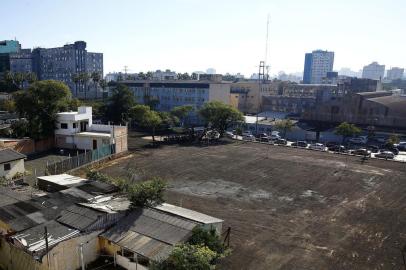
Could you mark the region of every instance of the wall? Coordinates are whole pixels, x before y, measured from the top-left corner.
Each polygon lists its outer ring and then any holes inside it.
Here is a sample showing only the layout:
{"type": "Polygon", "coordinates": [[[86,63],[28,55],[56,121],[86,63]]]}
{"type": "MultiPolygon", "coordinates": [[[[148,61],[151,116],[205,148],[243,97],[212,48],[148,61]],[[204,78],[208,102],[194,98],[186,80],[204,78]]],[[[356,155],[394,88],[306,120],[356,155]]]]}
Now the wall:
{"type": "Polygon", "coordinates": [[[115,126],[114,131],[114,136],[116,148],[116,153],[119,153],[124,152],[128,150],[128,130],[127,126],[115,126]]]}
{"type": "Polygon", "coordinates": [[[20,153],[28,155],[47,151],[55,147],[55,141],[53,137],[49,138],[40,140],[24,139],[14,139],[16,140],[11,139],[0,141],[0,148],[11,148],[15,150],[20,153]]]}
{"type": "Polygon", "coordinates": [[[13,177],[18,173],[24,173],[25,171],[24,163],[24,159],[20,159],[22,160],[18,160],[10,162],[11,166],[11,169],[8,171],[4,171],[4,164],[6,164],[7,163],[0,164],[0,177],[1,177],[5,176],[7,179],[11,179],[13,177]]]}
{"type": "Polygon", "coordinates": [[[223,84],[225,83],[217,84],[212,83],[210,84],[209,93],[209,102],[212,101],[220,101],[226,104],[229,104],[230,100],[230,84],[223,84]]]}

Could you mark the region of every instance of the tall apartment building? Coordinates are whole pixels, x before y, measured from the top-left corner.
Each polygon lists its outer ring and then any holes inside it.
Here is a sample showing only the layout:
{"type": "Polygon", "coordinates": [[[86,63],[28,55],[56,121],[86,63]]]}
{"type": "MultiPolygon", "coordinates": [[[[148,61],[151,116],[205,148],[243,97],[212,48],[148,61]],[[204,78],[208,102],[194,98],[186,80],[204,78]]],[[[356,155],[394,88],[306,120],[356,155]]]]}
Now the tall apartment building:
{"type": "Polygon", "coordinates": [[[385,69],[385,65],[380,65],[376,62],[372,62],[371,64],[364,66],[362,74],[362,78],[364,78],[376,80],[380,80],[384,78],[385,69]]]}
{"type": "MultiPolygon", "coordinates": [[[[6,71],[19,72],[18,67],[20,67],[20,64],[18,60],[20,57],[20,52],[22,51],[21,46],[21,45],[18,41],[12,40],[3,40],[5,41],[0,41],[0,75],[4,72],[6,71]],[[11,63],[11,59],[13,55],[14,62],[13,60],[13,66],[11,63]],[[16,68],[14,69],[16,70],[11,70],[12,67],[16,68]]],[[[27,50],[23,50],[24,51],[23,54],[25,54],[27,50]]]]}
{"type": "Polygon", "coordinates": [[[305,60],[304,68],[303,83],[306,84],[319,84],[323,83],[323,78],[327,77],[327,73],[333,71],[334,59],[334,52],[324,51],[320,50],[316,50],[311,53],[305,53],[305,60]]]}
{"type": "Polygon", "coordinates": [[[40,80],[58,80],[67,84],[70,88],[74,96],[81,98],[86,97],[93,97],[95,94],[94,89],[83,83],[74,83],[73,78],[74,74],[98,72],[103,77],[103,54],[87,52],[86,47],[86,42],[82,41],[76,41],[75,43],[62,46],[64,47],[48,48],[38,48],[33,50],[33,70],[37,75],[40,80]]]}
{"type": "Polygon", "coordinates": [[[395,80],[402,79],[404,74],[404,70],[403,68],[393,67],[387,71],[387,79],[393,81],[391,80],[395,80]]]}
{"type": "Polygon", "coordinates": [[[18,41],[14,40],[3,40],[5,41],[0,41],[0,54],[7,53],[14,53],[18,52],[21,48],[21,44],[18,41]]]}

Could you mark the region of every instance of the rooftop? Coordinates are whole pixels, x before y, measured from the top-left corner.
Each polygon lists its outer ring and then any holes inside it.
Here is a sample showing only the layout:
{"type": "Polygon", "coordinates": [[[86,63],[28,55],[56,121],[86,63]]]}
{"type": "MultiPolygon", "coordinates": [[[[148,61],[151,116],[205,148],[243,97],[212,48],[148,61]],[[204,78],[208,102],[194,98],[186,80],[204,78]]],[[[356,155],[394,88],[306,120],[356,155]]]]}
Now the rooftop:
{"type": "Polygon", "coordinates": [[[194,221],[200,223],[207,224],[220,223],[224,221],[222,220],[214,217],[198,212],[185,208],[179,207],[171,204],[165,203],[155,207],[154,208],[162,211],[168,213],[194,221]]]}
{"type": "Polygon", "coordinates": [[[16,160],[25,159],[26,157],[26,156],[14,150],[9,148],[5,148],[5,149],[0,150],[0,164],[5,163],[11,162],[16,160]]]}
{"type": "Polygon", "coordinates": [[[110,138],[111,136],[111,134],[110,133],[100,132],[79,132],[81,133],[77,133],[76,136],[89,137],[95,137],[110,138]]]}
{"type": "Polygon", "coordinates": [[[74,176],[67,174],[59,174],[61,175],[57,175],[43,176],[37,177],[38,179],[57,184],[63,186],[70,187],[89,180],[86,179],[75,176],[74,176]]]}

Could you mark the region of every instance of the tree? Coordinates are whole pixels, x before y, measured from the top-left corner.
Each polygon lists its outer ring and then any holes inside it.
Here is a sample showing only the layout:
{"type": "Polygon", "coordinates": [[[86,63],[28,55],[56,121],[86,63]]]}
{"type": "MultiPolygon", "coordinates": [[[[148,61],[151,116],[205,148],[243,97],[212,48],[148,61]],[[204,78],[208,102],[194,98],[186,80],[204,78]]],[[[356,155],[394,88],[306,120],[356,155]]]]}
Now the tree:
{"type": "Polygon", "coordinates": [[[31,84],[38,80],[37,76],[36,74],[32,72],[29,72],[25,74],[25,78],[28,83],[31,84]]]}
{"type": "Polygon", "coordinates": [[[393,134],[389,137],[388,141],[388,145],[389,144],[393,146],[394,144],[398,144],[400,141],[399,136],[395,134],[393,134]]]}
{"type": "Polygon", "coordinates": [[[137,121],[139,125],[148,128],[152,129],[152,134],[153,144],[155,141],[155,134],[156,128],[162,124],[162,119],[159,114],[158,112],[151,110],[149,106],[145,105],[137,105],[132,108],[131,109],[130,114],[133,119],[137,121]]]}
{"type": "Polygon", "coordinates": [[[147,80],[151,80],[153,77],[153,72],[149,71],[146,73],[146,78],[147,80]]]}
{"type": "Polygon", "coordinates": [[[205,120],[207,124],[211,125],[213,129],[214,128],[219,130],[221,137],[229,126],[230,124],[238,122],[242,122],[244,119],[243,114],[235,108],[229,105],[223,103],[219,101],[213,101],[204,104],[200,110],[199,115],[205,120]]]}
{"type": "Polygon", "coordinates": [[[187,244],[179,244],[174,248],[166,261],[157,263],[153,262],[150,268],[153,270],[210,270],[214,268],[213,262],[217,255],[215,252],[204,246],[199,246],[187,244]]]}
{"type": "Polygon", "coordinates": [[[14,139],[15,138],[21,138],[29,136],[29,124],[27,120],[23,119],[22,119],[15,122],[10,125],[11,133],[14,139]]]}
{"type": "Polygon", "coordinates": [[[88,83],[90,80],[90,75],[88,73],[84,72],[79,74],[80,81],[84,86],[84,97],[85,101],[87,99],[88,83]]]}
{"type": "Polygon", "coordinates": [[[71,78],[72,80],[75,84],[75,95],[77,98],[78,94],[78,87],[80,82],[80,78],[79,74],[75,73],[73,74],[72,74],[71,78]]]}
{"type": "Polygon", "coordinates": [[[135,184],[128,187],[128,193],[127,195],[130,202],[130,208],[134,209],[135,208],[148,206],[148,207],[160,205],[164,202],[163,195],[167,185],[162,179],[158,178],[154,178],[154,179],[135,184]]]}
{"type": "Polygon", "coordinates": [[[147,78],[145,74],[146,73],[140,72],[139,72],[137,76],[138,78],[138,79],[142,80],[146,80],[147,78]]]}
{"type": "Polygon", "coordinates": [[[125,85],[121,84],[117,84],[117,86],[112,90],[112,94],[107,105],[106,118],[111,121],[117,124],[126,121],[128,121],[130,109],[135,105],[134,96],[130,89],[125,85]]]}
{"type": "Polygon", "coordinates": [[[105,90],[107,86],[107,84],[106,80],[102,79],[101,79],[99,83],[99,84],[103,91],[102,96],[104,102],[105,96],[105,90]]]}
{"type": "Polygon", "coordinates": [[[99,72],[92,72],[91,74],[91,78],[93,82],[95,90],[96,95],[95,96],[96,100],[97,98],[98,87],[97,87],[101,79],[101,76],[99,72]]]}
{"type": "Polygon", "coordinates": [[[184,126],[186,122],[188,116],[193,109],[193,106],[189,105],[182,105],[184,106],[179,106],[175,107],[171,110],[171,114],[177,117],[181,122],[182,126],[184,126]]]}
{"type": "Polygon", "coordinates": [[[188,242],[189,244],[196,245],[207,246],[210,250],[214,251],[218,254],[220,255],[224,253],[225,249],[221,239],[217,232],[213,227],[209,230],[202,229],[201,227],[195,227],[192,231],[192,235],[188,242]]]}
{"type": "Polygon", "coordinates": [[[24,74],[19,72],[17,72],[13,74],[14,81],[17,86],[18,86],[20,90],[21,89],[23,88],[22,86],[25,79],[24,76],[24,74]]]}
{"type": "Polygon", "coordinates": [[[339,125],[339,126],[336,127],[335,134],[343,136],[343,142],[347,139],[345,138],[351,137],[355,135],[357,135],[361,133],[361,129],[354,125],[346,122],[344,122],[339,125]]]}
{"type": "Polygon", "coordinates": [[[50,136],[53,136],[57,118],[57,113],[63,110],[66,110],[71,97],[71,93],[68,87],[63,83],[59,81],[49,80],[42,81],[38,81],[30,85],[27,91],[19,91],[14,94],[14,98],[16,105],[16,109],[20,116],[26,118],[28,122],[28,128],[30,137],[37,139],[46,138],[50,136]]]}
{"type": "Polygon", "coordinates": [[[10,112],[15,112],[16,108],[15,105],[15,101],[12,99],[6,99],[4,100],[0,100],[0,110],[10,112]]]}
{"type": "Polygon", "coordinates": [[[294,124],[292,120],[288,119],[282,119],[284,120],[277,121],[274,126],[277,129],[283,132],[283,136],[284,138],[286,137],[286,133],[292,130],[295,124],[294,124]]]}

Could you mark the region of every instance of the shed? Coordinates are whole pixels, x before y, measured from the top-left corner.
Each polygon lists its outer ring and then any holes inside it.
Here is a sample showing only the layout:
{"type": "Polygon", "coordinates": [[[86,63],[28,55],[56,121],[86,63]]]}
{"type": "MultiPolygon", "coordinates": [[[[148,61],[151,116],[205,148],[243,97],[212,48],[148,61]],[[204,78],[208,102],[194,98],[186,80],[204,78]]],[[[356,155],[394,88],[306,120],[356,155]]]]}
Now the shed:
{"type": "Polygon", "coordinates": [[[87,181],[87,179],[82,178],[75,176],[74,176],[67,174],[61,174],[57,175],[43,176],[37,177],[37,184],[39,189],[49,192],[54,192],[63,190],[77,185],[83,182],[87,181]]]}
{"type": "Polygon", "coordinates": [[[26,156],[14,150],[9,148],[5,148],[5,149],[0,150],[0,177],[4,177],[8,179],[10,179],[14,177],[18,174],[25,174],[24,160],[26,156]]]}

